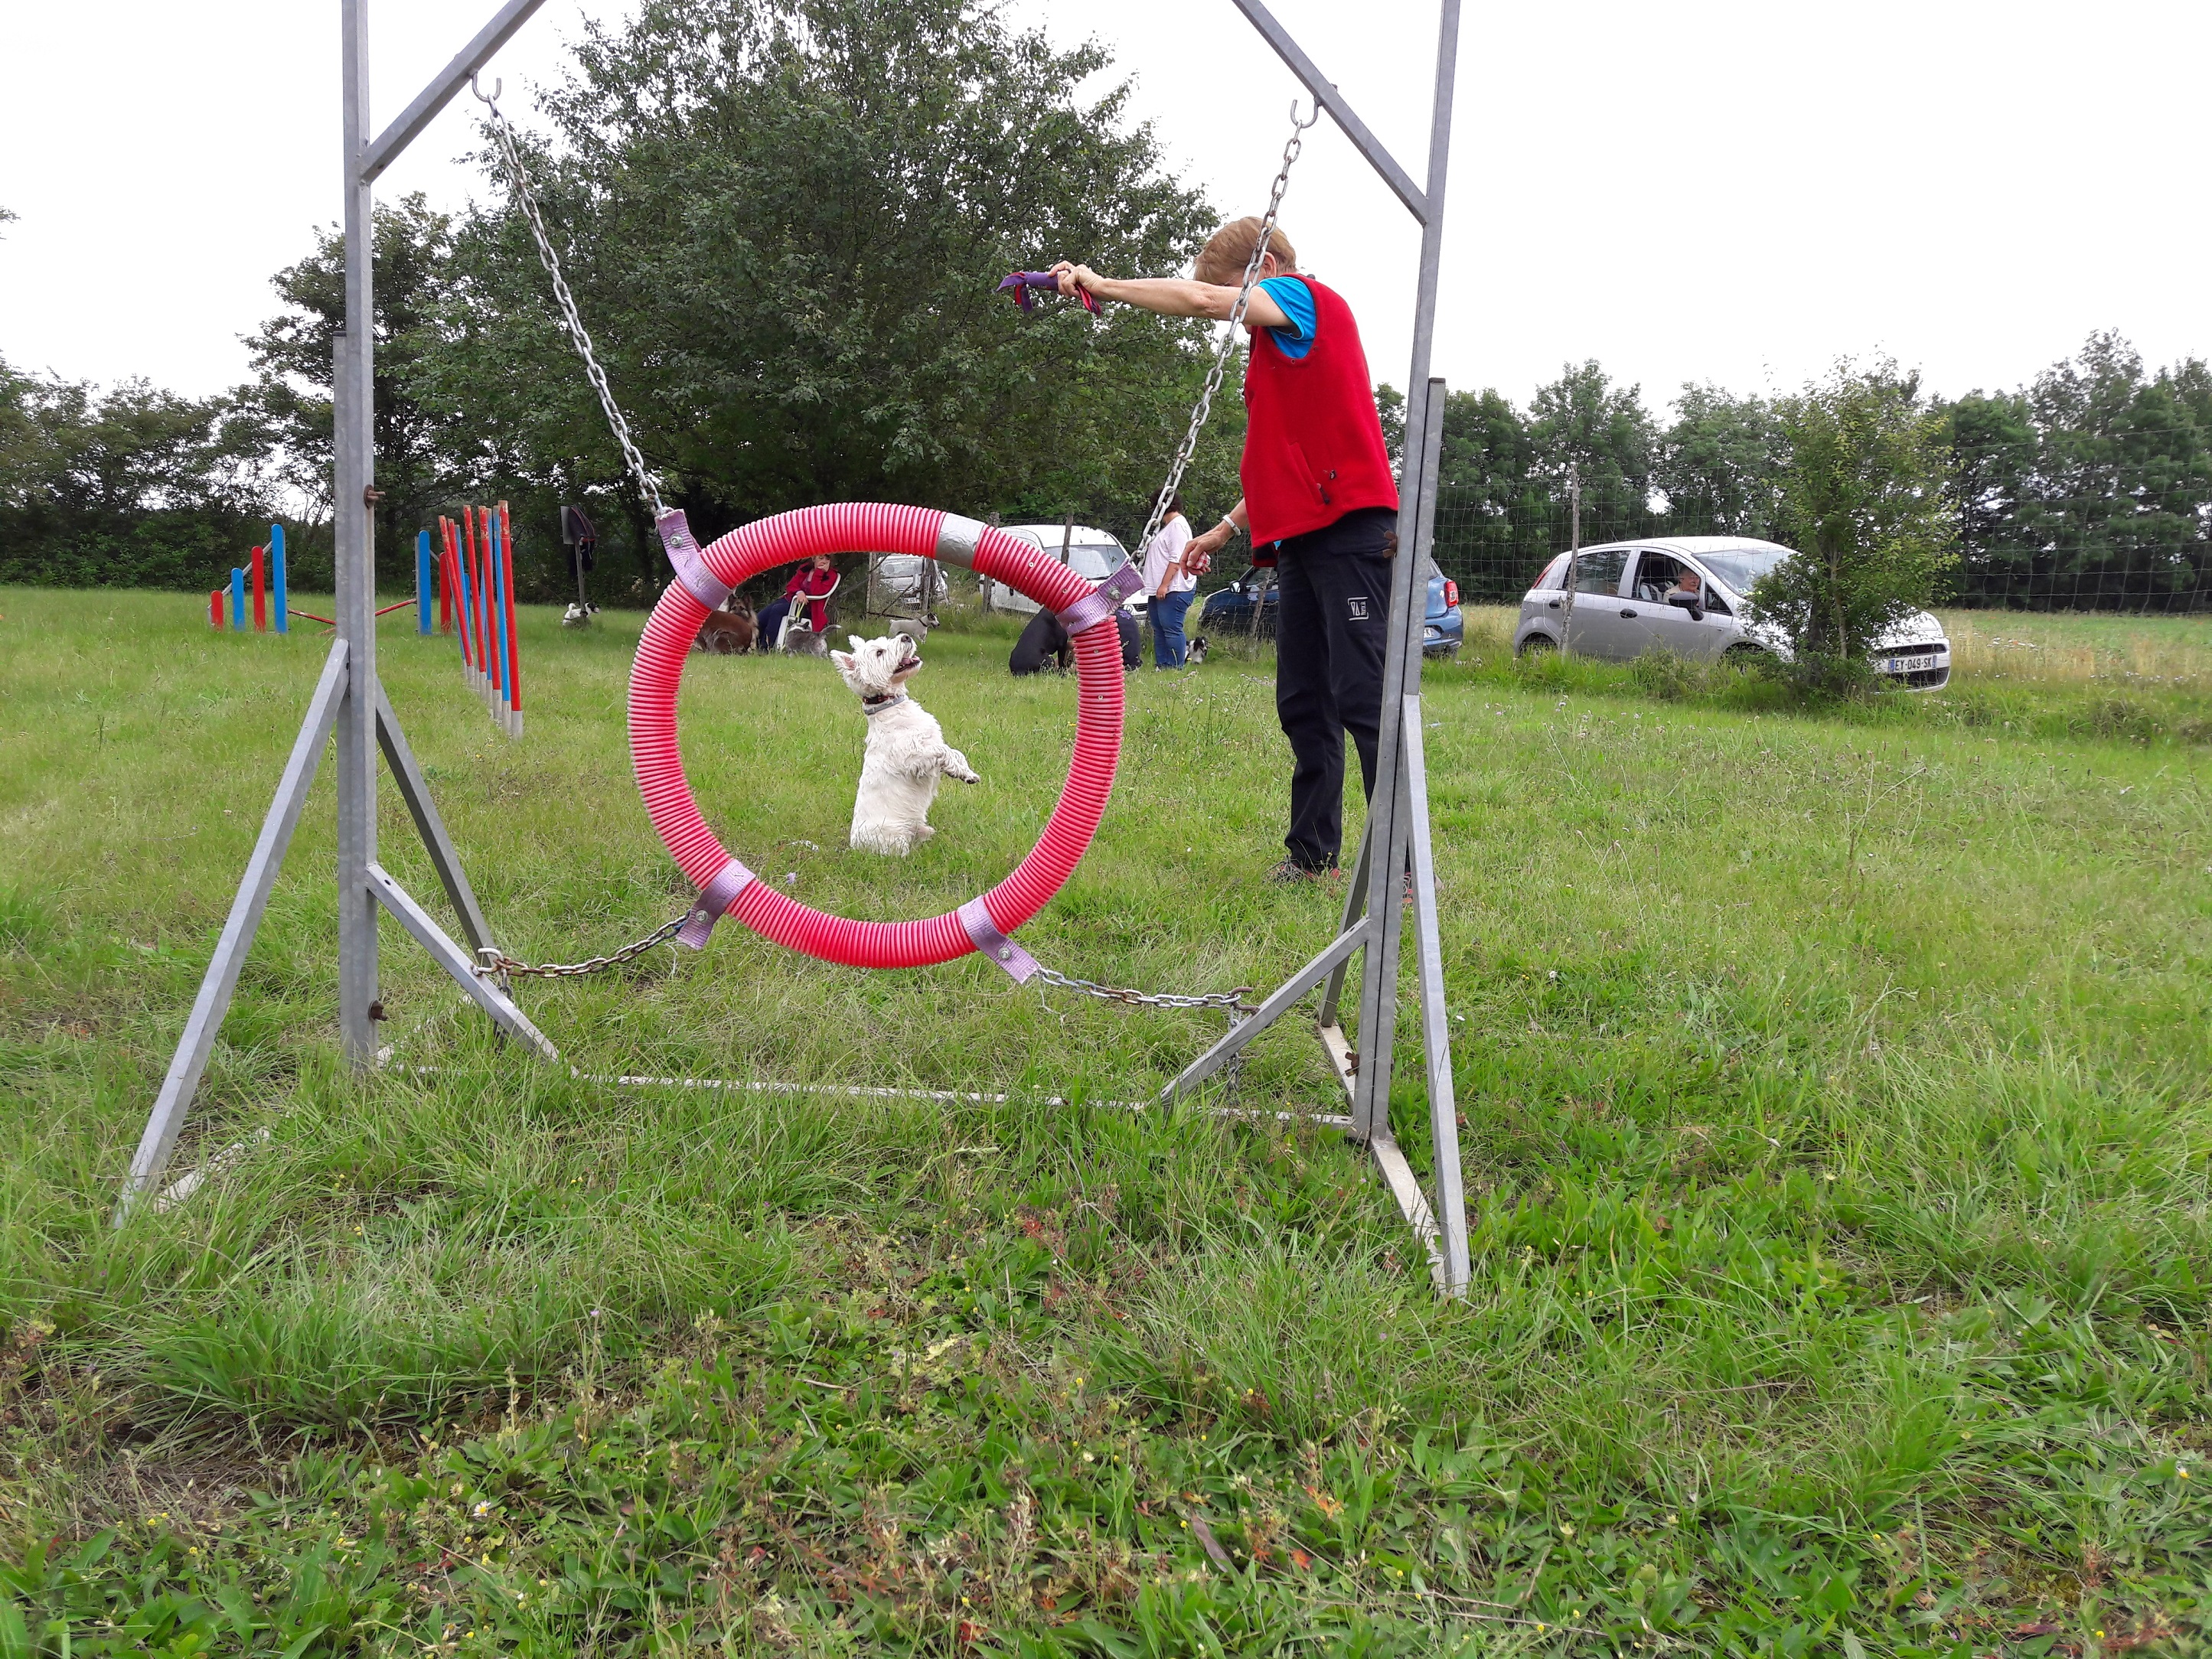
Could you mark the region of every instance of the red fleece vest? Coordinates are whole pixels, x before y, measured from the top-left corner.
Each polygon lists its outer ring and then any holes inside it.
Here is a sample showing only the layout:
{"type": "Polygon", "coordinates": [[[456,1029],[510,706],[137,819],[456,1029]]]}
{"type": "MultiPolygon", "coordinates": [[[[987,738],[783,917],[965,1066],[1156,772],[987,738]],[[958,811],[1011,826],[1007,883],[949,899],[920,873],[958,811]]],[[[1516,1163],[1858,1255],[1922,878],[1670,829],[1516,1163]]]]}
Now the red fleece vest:
{"type": "Polygon", "coordinates": [[[1300,276],[1315,299],[1316,339],[1303,359],[1287,357],[1267,329],[1255,332],[1243,388],[1249,422],[1240,472],[1254,548],[1328,526],[1349,512],[1364,507],[1398,508],[1399,496],[1382,438],[1368,369],[1354,318],[1344,300],[1318,282],[1300,276]]]}

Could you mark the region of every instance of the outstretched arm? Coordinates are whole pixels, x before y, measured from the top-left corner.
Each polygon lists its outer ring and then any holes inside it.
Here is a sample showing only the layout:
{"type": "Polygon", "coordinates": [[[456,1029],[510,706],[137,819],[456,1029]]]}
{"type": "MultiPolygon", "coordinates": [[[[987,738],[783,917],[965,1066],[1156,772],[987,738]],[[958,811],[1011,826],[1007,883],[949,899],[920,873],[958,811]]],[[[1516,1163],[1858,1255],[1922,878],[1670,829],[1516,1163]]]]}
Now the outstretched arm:
{"type": "MultiPolygon", "coordinates": [[[[1103,276],[1085,266],[1062,260],[1052,268],[1062,295],[1073,297],[1079,289],[1103,300],[1128,304],[1165,316],[1225,319],[1232,313],[1239,288],[1176,278],[1113,279],[1103,276]]],[[[1288,326],[1291,320],[1270,295],[1255,285],[1247,305],[1244,321],[1249,328],[1288,326]]]]}
{"type": "Polygon", "coordinates": [[[1193,537],[1186,546],[1182,558],[1185,567],[1195,572],[1203,572],[1212,556],[1224,547],[1237,531],[1249,528],[1249,520],[1244,501],[1240,499],[1221,522],[1207,532],[1193,537]]]}

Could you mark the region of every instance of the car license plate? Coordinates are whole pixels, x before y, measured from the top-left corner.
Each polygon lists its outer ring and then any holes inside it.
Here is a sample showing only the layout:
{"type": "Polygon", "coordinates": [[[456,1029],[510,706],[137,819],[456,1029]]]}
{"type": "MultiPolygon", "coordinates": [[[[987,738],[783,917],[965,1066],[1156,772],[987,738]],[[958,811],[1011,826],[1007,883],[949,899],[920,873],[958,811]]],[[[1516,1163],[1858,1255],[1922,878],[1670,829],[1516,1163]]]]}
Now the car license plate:
{"type": "Polygon", "coordinates": [[[1937,657],[1933,653],[1911,656],[1894,656],[1887,659],[1885,665],[1887,672],[1894,673],[1917,672],[1935,667],[1937,657]]]}

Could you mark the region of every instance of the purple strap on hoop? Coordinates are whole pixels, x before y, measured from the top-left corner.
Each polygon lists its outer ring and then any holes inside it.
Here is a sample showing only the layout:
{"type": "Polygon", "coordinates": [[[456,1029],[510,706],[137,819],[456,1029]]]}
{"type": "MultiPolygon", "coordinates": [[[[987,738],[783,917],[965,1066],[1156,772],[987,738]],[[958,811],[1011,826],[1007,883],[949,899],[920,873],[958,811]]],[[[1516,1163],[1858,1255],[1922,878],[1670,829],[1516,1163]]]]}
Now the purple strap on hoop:
{"type": "Polygon", "coordinates": [[[1145,586],[1141,573],[1132,564],[1125,563],[1088,594],[1057,614],[1070,637],[1079,635],[1111,616],[1145,586]]]}
{"type": "Polygon", "coordinates": [[[710,611],[719,610],[729,597],[732,588],[717,579],[708,568],[681,508],[665,509],[654,526],[676,574],[678,581],[696,599],[710,611]]]}
{"type": "Polygon", "coordinates": [[[1039,964],[1022,948],[1001,933],[991,917],[982,898],[979,896],[960,908],[957,914],[978,952],[1008,973],[1017,983],[1023,983],[1038,971],[1039,964]]]}
{"type": "Polygon", "coordinates": [[[733,857],[704,889],[676,937],[677,941],[696,951],[705,947],[714,926],[743,889],[755,879],[753,873],[733,857]]]}

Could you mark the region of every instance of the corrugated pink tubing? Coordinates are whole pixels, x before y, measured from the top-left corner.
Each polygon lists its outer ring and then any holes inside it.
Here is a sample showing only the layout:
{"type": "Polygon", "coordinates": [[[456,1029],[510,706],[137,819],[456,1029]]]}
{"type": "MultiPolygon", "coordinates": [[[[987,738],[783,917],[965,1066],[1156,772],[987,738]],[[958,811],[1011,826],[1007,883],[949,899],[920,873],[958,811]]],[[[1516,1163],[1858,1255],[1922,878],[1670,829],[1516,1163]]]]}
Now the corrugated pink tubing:
{"type": "MultiPolygon", "coordinates": [[[[1012,872],[983,897],[999,930],[1010,934],[1050,902],[1088,849],[1111,793],[1124,718],[1119,631],[1109,618],[1075,640],[1079,680],[1078,732],[1068,779],[1036,846],[1012,872]]],[[[702,817],[682,765],[675,706],[680,675],[707,609],[678,583],[665,591],[642,634],[629,684],[629,723],[635,775],[653,825],[689,879],[703,889],[731,857],[702,817]]],[[[943,514],[938,510],[869,503],[815,507],[759,520],[721,538],[703,550],[714,577],[732,586],[763,571],[819,554],[863,550],[933,556],[943,514]]],[[[975,949],[955,911],[926,920],[888,923],[860,921],[817,912],[757,880],[745,885],[728,913],[775,943],[828,961],[873,969],[919,967],[951,960],[975,949]]],[[[1032,546],[988,528],[979,541],[974,566],[980,574],[1009,584],[1054,611],[1065,609],[1091,591],[1091,583],[1032,546]]]]}

